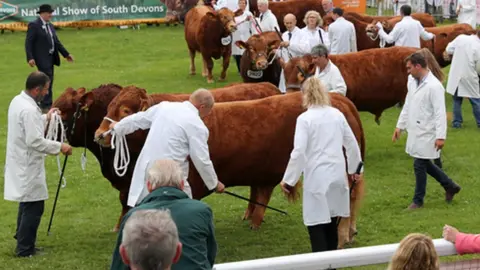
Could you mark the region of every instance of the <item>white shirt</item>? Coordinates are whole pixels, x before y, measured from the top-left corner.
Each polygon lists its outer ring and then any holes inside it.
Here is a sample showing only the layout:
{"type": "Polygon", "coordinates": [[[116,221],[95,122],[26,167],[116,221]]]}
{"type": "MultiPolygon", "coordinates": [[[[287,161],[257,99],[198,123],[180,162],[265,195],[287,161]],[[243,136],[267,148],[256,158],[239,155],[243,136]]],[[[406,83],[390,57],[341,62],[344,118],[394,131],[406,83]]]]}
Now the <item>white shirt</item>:
{"type": "Polygon", "coordinates": [[[309,52],[315,46],[320,44],[324,44],[328,49],[330,45],[330,39],[329,41],[328,33],[323,30],[322,28],[318,27],[312,30],[305,26],[305,27],[301,29],[308,38],[309,44],[309,52]],[[319,30],[320,32],[322,34],[319,34],[319,30]]]}
{"type": "Polygon", "coordinates": [[[386,34],[381,24],[377,23],[378,28],[379,26],[379,35],[381,39],[390,44],[395,42],[395,46],[401,46],[410,47],[421,48],[420,39],[421,38],[424,40],[430,40],[434,38],[434,34],[427,32],[418,20],[413,19],[411,16],[404,16],[401,21],[397,23],[389,34],[386,34]]]}
{"type": "Polygon", "coordinates": [[[471,25],[473,29],[476,29],[477,21],[476,0],[458,0],[457,6],[457,10],[459,10],[458,18],[457,19],[458,23],[466,23],[471,25]],[[462,5],[462,7],[460,10],[460,5],[462,5]]]}
{"type": "Polygon", "coordinates": [[[435,148],[435,143],[436,139],[446,139],[447,127],[447,123],[445,101],[445,90],[441,82],[430,72],[428,74],[418,86],[417,80],[409,74],[407,86],[408,90],[405,102],[397,123],[397,128],[408,131],[406,149],[406,153],[415,158],[428,159],[435,159],[439,157],[439,153],[435,148]]]}
{"type": "Polygon", "coordinates": [[[480,64],[480,40],[476,34],[468,35],[461,34],[448,44],[446,48],[447,53],[453,54],[452,61],[450,68],[447,86],[446,91],[454,96],[458,86],[458,96],[463,97],[476,98],[480,98],[480,90],[479,79],[476,67],[479,62],[480,64]]]}
{"type": "Polygon", "coordinates": [[[22,91],[19,95],[15,96],[11,102],[8,109],[8,122],[6,154],[4,177],[4,199],[10,201],[27,202],[44,200],[48,199],[48,192],[45,173],[45,166],[44,164],[45,154],[55,155],[59,153],[61,148],[61,143],[44,138],[46,123],[46,115],[42,115],[41,110],[33,99],[26,92],[22,91]]]}
{"type": "Polygon", "coordinates": [[[343,17],[338,17],[334,22],[330,24],[328,28],[328,32],[330,43],[330,54],[343,54],[353,52],[357,52],[357,48],[356,33],[354,25],[343,17]]]}
{"type": "MultiPolygon", "coordinates": [[[[216,3],[216,5],[214,7],[215,10],[221,9],[221,8],[225,7],[234,12],[238,10],[239,9],[238,0],[218,0],[216,3]]],[[[248,11],[249,9],[249,1],[247,1],[245,10],[248,11]]]]}
{"type": "Polygon", "coordinates": [[[348,177],[345,170],[346,166],[342,146],[345,147],[348,164],[348,174],[354,174],[357,167],[361,160],[361,153],[355,137],[344,115],[338,109],[328,106],[324,107],[316,106],[310,108],[299,116],[297,120],[294,138],[294,148],[291,153],[289,162],[283,179],[289,185],[294,187],[303,171],[304,175],[303,190],[303,218],[305,226],[312,226],[331,222],[331,217],[335,216],[348,217],[350,214],[348,177]]]}
{"type": "MultiPolygon", "coordinates": [[[[151,107],[144,112],[139,112],[126,117],[116,124],[114,128],[115,133],[119,135],[124,135],[132,133],[138,129],[150,129],[144,145],[136,163],[132,179],[128,200],[128,205],[133,207],[143,199],[148,193],[145,186],[147,166],[156,160],[161,159],[172,159],[178,162],[182,168],[184,179],[188,180],[189,166],[187,157],[190,157],[209,191],[217,187],[218,179],[210,159],[207,141],[208,141],[209,132],[199,115],[198,111],[189,101],[181,102],[167,102],[165,101],[151,107]]],[[[189,187],[188,181],[185,181],[185,186],[189,187]]]]}
{"type": "Polygon", "coordinates": [[[315,71],[315,76],[317,76],[327,88],[328,92],[332,92],[342,94],[340,95],[346,96],[347,91],[347,87],[343,77],[337,66],[329,60],[329,61],[325,69],[320,72],[320,69],[317,67],[315,71]]]}
{"type": "Polygon", "coordinates": [[[253,16],[251,12],[247,10],[245,10],[243,14],[243,15],[235,17],[235,21],[238,25],[237,29],[232,35],[232,40],[231,44],[232,48],[232,55],[242,55],[245,50],[240,48],[236,45],[235,44],[236,41],[241,40],[246,42],[248,39],[252,34],[250,33],[255,33],[255,31],[252,25],[253,21],[254,20],[247,21],[243,21],[249,16],[253,16]]]}
{"type": "MultiPolygon", "coordinates": [[[[262,15],[264,16],[260,15],[260,17],[254,19],[259,23],[261,29],[260,30],[264,32],[275,31],[275,27],[279,32],[280,30],[276,16],[269,9],[262,15]],[[259,19],[262,18],[261,20],[259,19]]],[[[257,31],[257,33],[252,33],[255,34],[262,34],[257,31]]]]}
{"type": "Polygon", "coordinates": [[[52,26],[50,25],[49,25],[45,22],[41,16],[39,16],[39,17],[43,24],[42,27],[43,30],[46,31],[47,36],[50,38],[52,46],[50,52],[50,53],[54,53],[53,52],[55,48],[55,43],[53,38],[53,34],[50,27],[52,26]]]}

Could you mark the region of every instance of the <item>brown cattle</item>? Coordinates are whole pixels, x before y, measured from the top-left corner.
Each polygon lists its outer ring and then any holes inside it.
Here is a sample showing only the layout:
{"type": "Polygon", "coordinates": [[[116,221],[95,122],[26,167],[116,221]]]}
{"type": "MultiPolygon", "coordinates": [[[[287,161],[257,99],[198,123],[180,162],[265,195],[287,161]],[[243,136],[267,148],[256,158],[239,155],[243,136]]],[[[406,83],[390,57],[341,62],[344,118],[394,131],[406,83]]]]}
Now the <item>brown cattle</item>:
{"type": "Polygon", "coordinates": [[[275,31],[268,32],[264,32],[260,35],[253,35],[245,42],[240,40],[236,41],[235,45],[245,49],[240,61],[240,74],[244,82],[269,82],[275,85],[278,85],[281,72],[281,68],[279,62],[274,60],[275,49],[277,48],[280,43],[280,39],[275,31]]]}
{"type": "MultiPolygon", "coordinates": [[[[330,60],[338,67],[344,79],[347,86],[347,91],[346,95],[355,105],[359,111],[367,111],[375,115],[375,121],[380,125],[380,118],[384,110],[404,101],[407,93],[407,86],[408,74],[404,61],[407,57],[419,49],[407,47],[391,47],[389,48],[373,49],[352,53],[337,55],[329,55],[330,60]]],[[[293,58],[286,64],[281,61],[285,75],[287,88],[287,92],[298,91],[300,88],[300,73],[297,68],[297,65],[308,74],[315,74],[315,65],[312,61],[311,55],[306,55],[302,57],[293,58]]],[[[431,53],[427,49],[426,51],[429,67],[439,79],[441,77],[441,69],[431,53]]]]}
{"type": "MultiPolygon", "coordinates": [[[[282,179],[293,145],[293,139],[296,119],[303,111],[300,92],[287,95],[277,95],[254,101],[243,101],[216,103],[210,115],[204,118],[205,123],[211,133],[208,141],[211,158],[218,176],[227,187],[236,186],[251,186],[250,199],[267,205],[274,188],[282,179]]],[[[358,112],[352,102],[346,98],[337,94],[331,94],[332,105],[343,112],[358,141],[364,159],[365,143],[363,129],[358,112]]],[[[359,181],[352,194],[351,206],[352,214],[350,218],[342,220],[339,227],[339,247],[343,247],[344,243],[352,241],[356,231],[355,219],[360,200],[363,196],[363,181],[359,181]]],[[[188,180],[192,188],[192,194],[195,199],[201,199],[209,194],[191,161],[188,180]]],[[[265,208],[250,203],[244,215],[244,219],[251,219],[251,228],[259,228],[265,213],[265,208]]],[[[145,137],[136,136],[135,149],[131,147],[131,140],[129,144],[130,151],[139,151],[143,145],[145,137]]],[[[116,108],[110,116],[114,117],[116,111],[121,111],[121,104],[117,103],[116,108]]],[[[297,186],[291,196],[292,201],[297,198],[297,186]]],[[[146,97],[135,96],[130,99],[146,99],[146,97]]],[[[136,90],[137,94],[142,95],[143,91],[136,90]]],[[[99,129],[98,134],[105,130],[99,129]]],[[[138,102],[137,109],[141,107],[138,102]]]]}
{"type": "MultiPolygon", "coordinates": [[[[371,16],[358,13],[354,12],[344,12],[343,17],[347,20],[351,21],[353,23],[353,19],[369,23],[372,23],[378,21],[386,21],[391,20],[391,22],[398,22],[403,18],[400,16],[371,16]]],[[[436,26],[436,24],[433,16],[427,13],[411,13],[411,17],[417,20],[425,27],[432,27],[436,26]]],[[[333,18],[332,18],[331,14],[328,14],[324,16],[323,15],[324,25],[327,26],[333,22],[333,18]]]]}
{"type": "Polygon", "coordinates": [[[234,17],[244,14],[242,10],[237,10],[235,13],[226,8],[215,11],[208,7],[203,5],[199,5],[188,11],[185,17],[185,27],[184,25],[185,38],[188,47],[191,62],[190,67],[190,74],[194,75],[196,73],[195,64],[195,56],[197,51],[202,54],[203,64],[203,70],[202,75],[207,77],[207,83],[214,83],[212,74],[213,64],[212,58],[216,59],[223,58],[223,65],[220,80],[223,81],[226,77],[226,72],[230,63],[232,34],[237,29],[234,17]]]}

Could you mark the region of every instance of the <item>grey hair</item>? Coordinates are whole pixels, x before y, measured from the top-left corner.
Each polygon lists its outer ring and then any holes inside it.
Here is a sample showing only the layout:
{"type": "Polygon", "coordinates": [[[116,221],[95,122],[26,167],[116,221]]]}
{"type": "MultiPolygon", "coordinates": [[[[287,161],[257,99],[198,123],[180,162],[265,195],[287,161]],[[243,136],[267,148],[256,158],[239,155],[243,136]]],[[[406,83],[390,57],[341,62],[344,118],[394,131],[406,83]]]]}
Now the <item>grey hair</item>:
{"type": "Polygon", "coordinates": [[[147,180],[151,185],[152,190],[156,189],[160,187],[172,186],[181,189],[181,185],[183,180],[182,171],[179,165],[176,161],[168,159],[160,159],[162,160],[157,160],[153,162],[151,166],[147,172],[147,180]]]}
{"type": "Polygon", "coordinates": [[[268,6],[269,4],[268,0],[258,0],[257,3],[257,5],[262,4],[264,4],[268,6]]]}
{"type": "Polygon", "coordinates": [[[178,229],[170,214],[170,210],[149,209],[151,210],[137,210],[127,219],[122,234],[122,245],[125,249],[126,253],[131,264],[141,270],[161,270],[166,269],[171,265],[176,254],[177,248],[179,241],[178,229]]]}
{"type": "Polygon", "coordinates": [[[208,90],[203,88],[199,88],[191,94],[190,99],[191,103],[193,101],[198,104],[200,105],[204,105],[207,107],[211,107],[213,106],[215,101],[213,96],[211,92],[208,90]]]}
{"type": "Polygon", "coordinates": [[[329,53],[329,51],[327,47],[323,44],[319,44],[315,46],[311,49],[311,55],[314,56],[323,56],[327,57],[329,53]]]}

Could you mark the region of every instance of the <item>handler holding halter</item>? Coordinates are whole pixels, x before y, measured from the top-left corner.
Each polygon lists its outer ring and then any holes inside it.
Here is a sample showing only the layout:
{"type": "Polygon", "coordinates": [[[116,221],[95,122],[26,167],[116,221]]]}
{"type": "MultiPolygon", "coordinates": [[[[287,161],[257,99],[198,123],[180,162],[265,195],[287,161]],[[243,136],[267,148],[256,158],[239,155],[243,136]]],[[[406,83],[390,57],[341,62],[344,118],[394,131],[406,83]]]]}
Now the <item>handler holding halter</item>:
{"type": "Polygon", "coordinates": [[[298,117],[295,131],[294,146],[281,186],[284,192],[289,193],[289,186],[295,186],[300,176],[304,171],[303,207],[303,217],[305,226],[307,226],[310,237],[312,252],[336,250],[338,245],[337,218],[350,216],[350,198],[347,175],[345,171],[346,165],[342,146],[345,147],[348,160],[348,171],[356,181],[360,181],[360,175],[355,174],[356,167],[361,161],[361,153],[356,139],[343,114],[337,109],[330,106],[330,99],[325,87],[317,77],[311,77],[303,83],[303,106],[308,109],[298,117]]]}

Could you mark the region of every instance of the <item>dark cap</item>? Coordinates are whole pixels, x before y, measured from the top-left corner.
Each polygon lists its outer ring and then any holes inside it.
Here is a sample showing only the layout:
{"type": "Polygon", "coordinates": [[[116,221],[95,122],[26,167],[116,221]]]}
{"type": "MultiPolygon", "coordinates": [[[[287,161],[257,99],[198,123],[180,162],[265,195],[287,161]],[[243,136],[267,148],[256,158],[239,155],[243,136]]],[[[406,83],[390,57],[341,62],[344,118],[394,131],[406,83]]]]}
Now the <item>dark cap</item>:
{"type": "Polygon", "coordinates": [[[37,11],[37,15],[38,14],[46,12],[49,13],[53,13],[54,11],[51,6],[52,5],[46,4],[44,4],[39,7],[39,11],[37,11]]]}

